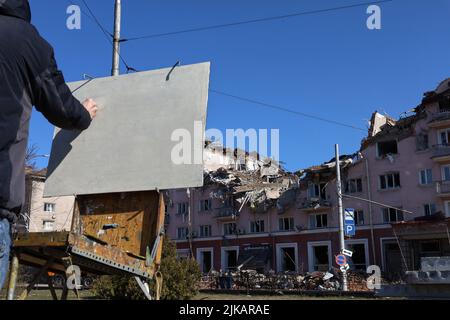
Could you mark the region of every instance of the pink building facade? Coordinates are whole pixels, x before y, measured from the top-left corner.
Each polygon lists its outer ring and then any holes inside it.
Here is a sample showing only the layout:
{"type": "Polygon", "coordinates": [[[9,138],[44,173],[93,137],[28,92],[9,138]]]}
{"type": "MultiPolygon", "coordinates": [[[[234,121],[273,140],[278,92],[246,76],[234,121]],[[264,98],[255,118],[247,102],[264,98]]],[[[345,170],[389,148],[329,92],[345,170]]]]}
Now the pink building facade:
{"type": "MultiPolygon", "coordinates": [[[[406,269],[414,269],[420,256],[450,255],[450,240],[441,234],[423,233],[405,248],[403,238],[399,238],[392,226],[407,221],[438,221],[450,218],[450,78],[441,83],[435,91],[426,93],[420,105],[409,115],[397,120],[377,113],[373,114],[368,135],[362,142],[360,150],[354,154],[342,157],[343,207],[355,209],[356,235],[346,239],[346,247],[354,252],[351,263],[351,268],[363,270],[370,265],[379,265],[386,275],[395,275],[406,269]]],[[[280,210],[281,198],[266,210],[261,211],[236,201],[235,193],[231,192],[220,199],[213,195],[224,189],[223,185],[208,184],[201,188],[186,190],[174,190],[166,191],[167,210],[166,229],[168,235],[176,241],[179,257],[193,255],[204,273],[214,270],[234,270],[239,264],[250,265],[262,272],[272,270],[277,272],[292,271],[300,273],[317,270],[327,270],[335,266],[334,256],[339,253],[337,197],[335,179],[335,159],[327,163],[297,172],[298,181],[289,187],[293,199],[280,210]]],[[[222,166],[230,172],[242,170],[255,172],[259,169],[255,158],[250,156],[244,166],[237,164],[236,158],[228,158],[206,149],[206,169],[215,170],[222,166]],[[219,157],[222,165],[216,165],[219,157]]]]}

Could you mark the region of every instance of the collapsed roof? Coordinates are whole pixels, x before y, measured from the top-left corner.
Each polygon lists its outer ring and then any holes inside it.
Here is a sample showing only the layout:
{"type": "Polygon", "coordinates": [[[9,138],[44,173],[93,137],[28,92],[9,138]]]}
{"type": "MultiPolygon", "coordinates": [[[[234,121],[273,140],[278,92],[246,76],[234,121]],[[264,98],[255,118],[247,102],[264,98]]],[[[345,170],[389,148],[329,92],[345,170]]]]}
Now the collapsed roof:
{"type": "Polygon", "coordinates": [[[258,170],[248,170],[242,171],[234,169],[226,169],[222,167],[217,170],[211,171],[205,170],[205,186],[214,185],[222,187],[212,193],[211,196],[225,201],[226,198],[231,195],[240,205],[239,212],[246,203],[256,212],[265,212],[270,208],[276,206],[279,212],[282,212],[295,202],[296,189],[298,188],[298,177],[285,171],[279,167],[278,163],[268,160],[257,162],[258,166],[258,170]]]}

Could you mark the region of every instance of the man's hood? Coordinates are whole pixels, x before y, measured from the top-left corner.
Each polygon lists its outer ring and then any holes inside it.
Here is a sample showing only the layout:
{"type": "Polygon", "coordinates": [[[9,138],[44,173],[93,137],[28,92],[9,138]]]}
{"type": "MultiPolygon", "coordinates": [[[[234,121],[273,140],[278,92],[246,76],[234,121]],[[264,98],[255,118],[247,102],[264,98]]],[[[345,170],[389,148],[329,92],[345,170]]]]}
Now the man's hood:
{"type": "Polygon", "coordinates": [[[28,0],[0,0],[0,15],[4,15],[16,17],[25,20],[29,22],[31,22],[31,12],[28,0]]]}

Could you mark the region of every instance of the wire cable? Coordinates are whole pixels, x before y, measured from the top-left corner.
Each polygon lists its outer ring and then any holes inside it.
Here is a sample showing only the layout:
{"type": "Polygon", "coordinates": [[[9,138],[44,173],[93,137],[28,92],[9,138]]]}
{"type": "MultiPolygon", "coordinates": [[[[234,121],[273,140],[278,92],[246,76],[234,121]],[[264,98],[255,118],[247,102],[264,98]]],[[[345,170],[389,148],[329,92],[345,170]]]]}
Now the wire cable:
{"type": "Polygon", "coordinates": [[[152,34],[121,39],[120,42],[127,42],[161,37],[170,36],[188,33],[204,31],[208,30],[225,28],[230,27],[257,23],[271,21],[286,19],[300,16],[317,14],[359,7],[363,6],[374,5],[391,2],[395,0],[381,0],[379,1],[375,1],[359,3],[351,5],[320,9],[308,11],[304,11],[295,13],[276,16],[269,17],[236,22],[214,25],[187,29],[170,32],[152,34]]]}
{"type": "MultiPolygon", "coordinates": [[[[108,42],[112,45],[114,52],[115,50],[114,43],[112,39],[114,38],[113,34],[107,31],[102,25],[99,20],[94,13],[90,8],[86,0],[82,0],[83,3],[88,10],[95,22],[108,39],[108,42]]],[[[139,71],[134,68],[129,66],[129,65],[123,57],[119,51],[118,53],[119,57],[124,65],[125,65],[127,72],[132,71],[136,72],[139,71]]]]}
{"type": "MultiPolygon", "coordinates": [[[[108,42],[110,43],[114,50],[113,35],[113,34],[106,30],[106,28],[101,24],[99,20],[91,9],[86,1],[87,0],[81,0],[89,12],[89,14],[84,11],[84,10],[80,8],[80,11],[98,26],[100,30],[105,36],[108,42]]],[[[124,65],[127,71],[127,73],[130,71],[138,72],[139,71],[129,65],[121,54],[120,51],[118,54],[120,59],[124,65]]],[[[79,5],[70,0],[67,0],[68,4],[75,5],[79,6],[79,5]]]]}
{"type": "Polygon", "coordinates": [[[305,117],[324,122],[349,128],[360,131],[367,131],[367,130],[356,126],[337,121],[318,116],[298,111],[293,110],[285,107],[267,103],[248,98],[243,97],[211,89],[209,91],[216,94],[228,97],[250,103],[255,105],[259,105],[268,108],[274,109],[280,111],[302,116],[305,117]]]}

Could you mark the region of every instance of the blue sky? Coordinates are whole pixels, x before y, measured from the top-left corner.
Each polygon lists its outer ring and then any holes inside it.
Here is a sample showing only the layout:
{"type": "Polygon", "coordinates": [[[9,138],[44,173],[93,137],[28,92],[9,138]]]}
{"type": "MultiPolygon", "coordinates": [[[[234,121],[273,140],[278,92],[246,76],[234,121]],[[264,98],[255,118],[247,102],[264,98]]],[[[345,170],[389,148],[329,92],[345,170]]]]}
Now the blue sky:
{"type": "MultiPolygon", "coordinates": [[[[179,60],[184,64],[211,61],[212,66],[210,87],[214,89],[365,128],[373,110],[380,110],[396,117],[420,103],[423,92],[433,90],[440,81],[450,76],[450,42],[447,37],[450,26],[450,0],[398,0],[380,5],[382,12],[382,30],[368,30],[366,26],[366,6],[287,19],[122,43],[122,54],[130,66],[142,71],[171,66],[179,60]]],[[[262,107],[211,93],[209,98],[207,127],[220,129],[233,128],[280,129],[280,157],[290,171],[327,161],[333,157],[335,143],[340,143],[341,153],[351,153],[358,149],[365,132],[338,126],[262,107]]],[[[365,1],[307,0],[239,0],[216,1],[206,0],[123,0],[122,34],[125,38],[306,11],[354,4],[365,1]]],[[[111,69],[111,46],[93,22],[83,15],[81,30],[67,30],[66,25],[68,0],[30,0],[33,13],[33,23],[47,40],[54,46],[58,63],[68,81],[80,80],[83,73],[95,76],[107,76],[111,69]]],[[[49,154],[53,129],[38,112],[33,112],[29,142],[38,145],[41,154],[49,154]]],[[[106,29],[112,30],[114,0],[86,1],[106,29]]],[[[46,158],[41,158],[37,165],[46,166],[46,158]]],[[[81,5],[81,0],[71,0],[81,5]]]]}

